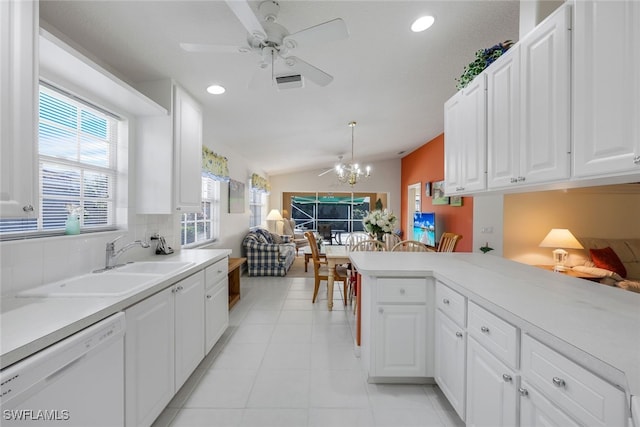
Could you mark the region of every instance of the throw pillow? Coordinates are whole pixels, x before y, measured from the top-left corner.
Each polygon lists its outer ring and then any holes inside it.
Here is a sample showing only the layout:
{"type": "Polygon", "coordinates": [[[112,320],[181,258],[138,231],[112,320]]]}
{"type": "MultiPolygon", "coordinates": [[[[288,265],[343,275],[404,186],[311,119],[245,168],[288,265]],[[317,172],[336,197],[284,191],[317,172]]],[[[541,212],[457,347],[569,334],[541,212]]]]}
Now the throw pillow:
{"type": "Polygon", "coordinates": [[[596,267],[616,272],[618,274],[622,277],[626,277],[627,273],[626,269],[617,255],[610,246],[602,249],[589,249],[590,256],[596,267]]]}
{"type": "Polygon", "coordinates": [[[274,233],[270,233],[273,243],[277,244],[281,244],[283,243],[283,239],[282,236],[279,235],[274,233]]]}

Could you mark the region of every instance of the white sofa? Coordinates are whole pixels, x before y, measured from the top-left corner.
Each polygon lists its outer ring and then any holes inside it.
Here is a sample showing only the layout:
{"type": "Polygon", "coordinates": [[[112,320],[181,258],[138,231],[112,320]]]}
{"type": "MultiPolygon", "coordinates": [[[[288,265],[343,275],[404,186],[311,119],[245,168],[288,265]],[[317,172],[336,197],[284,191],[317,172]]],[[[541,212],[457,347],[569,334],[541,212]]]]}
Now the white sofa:
{"type": "Polygon", "coordinates": [[[579,237],[578,239],[585,248],[585,256],[587,260],[583,265],[574,266],[573,269],[601,276],[600,283],[625,289],[636,292],[640,292],[640,238],[629,238],[617,239],[603,238],[579,237]],[[622,277],[615,272],[600,268],[594,265],[589,256],[589,249],[603,249],[609,246],[616,254],[624,266],[627,272],[626,277],[622,277]]]}

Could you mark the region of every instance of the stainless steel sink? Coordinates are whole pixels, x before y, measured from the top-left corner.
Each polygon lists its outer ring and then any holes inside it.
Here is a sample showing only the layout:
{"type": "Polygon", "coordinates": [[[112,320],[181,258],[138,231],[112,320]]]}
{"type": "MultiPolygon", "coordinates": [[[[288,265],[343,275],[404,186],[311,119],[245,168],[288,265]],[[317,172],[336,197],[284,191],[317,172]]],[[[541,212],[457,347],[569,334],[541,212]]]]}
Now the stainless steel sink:
{"type": "Polygon", "coordinates": [[[159,261],[155,262],[151,261],[152,262],[136,262],[117,267],[115,271],[117,272],[153,274],[164,275],[174,273],[187,268],[195,264],[194,262],[181,262],[159,261]]]}
{"type": "Polygon", "coordinates": [[[125,272],[108,271],[110,272],[97,274],[91,273],[51,283],[21,292],[16,296],[21,297],[115,297],[122,296],[142,290],[146,287],[160,280],[161,275],[155,274],[123,273],[125,272]]]}

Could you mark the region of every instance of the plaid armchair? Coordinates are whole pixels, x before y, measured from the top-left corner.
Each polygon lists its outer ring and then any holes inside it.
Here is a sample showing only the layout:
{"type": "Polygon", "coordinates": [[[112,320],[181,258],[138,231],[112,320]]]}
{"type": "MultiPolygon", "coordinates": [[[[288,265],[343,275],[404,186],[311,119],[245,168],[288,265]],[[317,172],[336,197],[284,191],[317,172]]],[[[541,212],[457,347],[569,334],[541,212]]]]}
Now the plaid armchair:
{"type": "Polygon", "coordinates": [[[256,229],[248,233],[243,240],[243,248],[247,259],[248,271],[249,276],[285,276],[292,264],[295,258],[296,246],[294,243],[280,243],[278,235],[273,235],[266,230],[262,229],[256,229]]]}

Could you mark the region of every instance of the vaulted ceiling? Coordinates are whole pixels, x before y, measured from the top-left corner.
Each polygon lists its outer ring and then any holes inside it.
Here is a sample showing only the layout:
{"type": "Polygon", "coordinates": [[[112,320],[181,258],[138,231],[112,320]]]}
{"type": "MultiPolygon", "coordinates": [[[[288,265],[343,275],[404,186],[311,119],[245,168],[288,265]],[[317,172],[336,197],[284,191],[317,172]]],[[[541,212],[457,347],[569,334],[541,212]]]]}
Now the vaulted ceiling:
{"type": "MultiPolygon", "coordinates": [[[[295,49],[296,56],[333,76],[333,82],[322,88],[307,79],[303,88],[280,90],[270,83],[270,68],[258,75],[260,56],[250,53],[189,53],[180,48],[180,42],[207,43],[240,46],[246,43],[248,33],[226,2],[217,0],[187,1],[131,1],[41,0],[40,18],[134,86],[139,82],[164,78],[174,78],[203,104],[205,112],[207,145],[225,144],[248,159],[260,162],[266,172],[274,175],[304,169],[323,170],[333,165],[341,154],[349,159],[351,151],[350,121],[358,122],[354,133],[356,160],[369,161],[401,157],[443,132],[443,102],[455,93],[456,80],[478,50],[518,36],[519,1],[357,1],[281,0],[277,22],[293,33],[335,18],[342,18],[348,27],[349,38],[295,49]],[[423,33],[412,33],[409,28],[414,19],[427,14],[436,17],[435,24],[423,33]],[[226,93],[216,96],[207,93],[205,88],[214,83],[224,85],[226,93]]],[[[277,61],[274,70],[277,74],[284,67],[277,61]]],[[[259,3],[251,1],[250,5],[257,14],[259,3]]]]}

